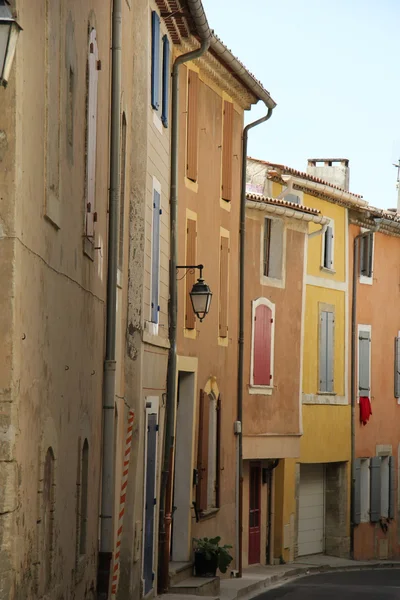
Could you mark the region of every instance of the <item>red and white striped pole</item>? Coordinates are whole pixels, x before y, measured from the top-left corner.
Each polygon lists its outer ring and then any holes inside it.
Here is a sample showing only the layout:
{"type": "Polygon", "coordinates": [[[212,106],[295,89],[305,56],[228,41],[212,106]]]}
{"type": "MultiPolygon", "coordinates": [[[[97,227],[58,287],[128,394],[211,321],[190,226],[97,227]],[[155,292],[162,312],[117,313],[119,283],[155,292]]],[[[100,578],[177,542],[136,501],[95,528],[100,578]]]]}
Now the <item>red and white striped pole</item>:
{"type": "Polygon", "coordinates": [[[120,551],[122,532],[122,527],[125,508],[126,492],[128,480],[129,465],[133,434],[134,411],[130,408],[128,415],[128,422],[123,463],[123,472],[121,482],[121,486],[119,510],[118,527],[115,552],[114,555],[114,562],[111,593],[111,600],[115,600],[118,587],[119,579],[120,551]]]}

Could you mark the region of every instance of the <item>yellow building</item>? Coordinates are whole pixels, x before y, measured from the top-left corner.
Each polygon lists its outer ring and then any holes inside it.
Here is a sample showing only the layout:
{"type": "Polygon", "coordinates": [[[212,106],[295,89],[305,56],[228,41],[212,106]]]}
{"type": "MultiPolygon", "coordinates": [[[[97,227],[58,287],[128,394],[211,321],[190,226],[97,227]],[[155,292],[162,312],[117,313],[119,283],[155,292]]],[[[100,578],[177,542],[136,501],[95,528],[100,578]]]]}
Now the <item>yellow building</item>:
{"type": "Polygon", "coordinates": [[[299,458],[286,460],[278,465],[275,476],[275,522],[283,524],[274,531],[275,559],[286,562],[305,555],[323,553],[338,556],[349,555],[350,525],[351,422],[351,411],[348,378],[349,342],[348,283],[348,208],[367,205],[362,198],[348,191],[349,172],[347,159],[308,160],[307,174],[276,164],[256,161],[251,184],[255,191],[318,209],[330,222],[322,228],[313,224],[309,226],[307,259],[302,312],[302,375],[301,379],[302,429],[299,458]]]}

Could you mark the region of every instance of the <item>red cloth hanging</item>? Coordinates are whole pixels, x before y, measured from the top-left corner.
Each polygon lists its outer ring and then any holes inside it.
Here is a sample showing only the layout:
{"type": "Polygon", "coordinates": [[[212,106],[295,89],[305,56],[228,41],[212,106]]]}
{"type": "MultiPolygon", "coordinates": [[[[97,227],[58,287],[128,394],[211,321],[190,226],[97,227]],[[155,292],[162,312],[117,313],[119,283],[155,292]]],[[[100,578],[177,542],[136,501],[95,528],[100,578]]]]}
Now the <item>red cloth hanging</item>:
{"type": "Polygon", "coordinates": [[[360,397],[359,401],[360,407],[360,422],[364,425],[366,425],[372,413],[371,403],[369,397],[362,396],[364,397],[360,397]]]}

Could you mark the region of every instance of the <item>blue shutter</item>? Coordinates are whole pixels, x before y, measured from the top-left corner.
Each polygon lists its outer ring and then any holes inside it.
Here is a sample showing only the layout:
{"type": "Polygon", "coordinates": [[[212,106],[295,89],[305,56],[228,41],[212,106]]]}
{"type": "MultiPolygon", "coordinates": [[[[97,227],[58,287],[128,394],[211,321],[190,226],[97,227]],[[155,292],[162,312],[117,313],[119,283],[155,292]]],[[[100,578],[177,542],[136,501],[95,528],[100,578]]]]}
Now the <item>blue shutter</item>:
{"type": "Polygon", "coordinates": [[[370,463],[370,522],[378,522],[381,516],[381,457],[376,456],[371,458],[370,463]]]}
{"type": "Polygon", "coordinates": [[[389,459],[389,518],[394,520],[395,516],[395,507],[396,489],[395,487],[396,483],[395,464],[395,460],[393,456],[390,456],[389,459]]]}
{"type": "Polygon", "coordinates": [[[161,119],[164,127],[168,127],[169,100],[169,68],[170,54],[169,41],[167,35],[163,35],[163,61],[162,84],[162,115],[161,119]]]}
{"type": "Polygon", "coordinates": [[[152,11],[152,41],[151,72],[151,101],[152,107],[157,111],[159,107],[159,94],[160,72],[160,18],[156,11],[152,11]]]}
{"type": "Polygon", "coordinates": [[[151,289],[151,321],[158,324],[159,300],[159,291],[160,249],[160,194],[157,190],[153,190],[153,212],[152,235],[152,266],[151,289]]]}
{"type": "Polygon", "coordinates": [[[353,524],[359,524],[361,521],[361,459],[357,458],[355,461],[355,470],[354,493],[353,518],[353,524]]]}

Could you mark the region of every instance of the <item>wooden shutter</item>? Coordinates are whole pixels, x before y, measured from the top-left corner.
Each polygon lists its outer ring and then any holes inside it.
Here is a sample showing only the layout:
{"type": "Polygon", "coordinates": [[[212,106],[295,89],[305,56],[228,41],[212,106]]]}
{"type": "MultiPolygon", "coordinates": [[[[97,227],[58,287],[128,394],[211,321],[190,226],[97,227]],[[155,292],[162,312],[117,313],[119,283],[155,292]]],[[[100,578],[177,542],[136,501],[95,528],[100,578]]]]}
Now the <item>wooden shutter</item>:
{"type": "Polygon", "coordinates": [[[207,509],[208,477],[208,458],[209,424],[209,399],[207,394],[202,389],[200,391],[199,431],[198,438],[198,462],[199,480],[196,492],[196,502],[198,510],[203,511],[207,509]]]}
{"type": "Polygon", "coordinates": [[[370,522],[378,522],[381,516],[381,457],[375,457],[370,458],[370,522]]]}
{"type": "Polygon", "coordinates": [[[199,85],[198,74],[190,69],[188,72],[188,97],[187,120],[187,165],[186,174],[188,178],[194,181],[197,181],[198,145],[198,91],[199,85]]]}
{"type": "Polygon", "coordinates": [[[222,442],[221,438],[222,416],[222,398],[220,393],[219,395],[217,405],[217,428],[216,459],[216,506],[218,509],[221,505],[221,486],[220,482],[221,478],[222,462],[222,442]]]}
{"type": "Polygon", "coordinates": [[[152,242],[152,262],[151,293],[151,321],[158,324],[159,308],[159,291],[160,249],[160,216],[161,212],[160,205],[160,193],[154,189],[153,192],[153,219],[152,242]]]}
{"type": "Polygon", "coordinates": [[[394,395],[396,398],[400,398],[400,338],[396,336],[395,340],[394,357],[394,395]]]}
{"type": "Polygon", "coordinates": [[[254,385],[270,385],[272,376],[271,371],[271,339],[272,317],[272,311],[267,305],[260,305],[255,309],[254,326],[253,368],[253,377],[254,385]]]}
{"type": "Polygon", "coordinates": [[[86,237],[94,237],[94,224],[96,219],[95,206],[96,184],[96,160],[97,138],[97,112],[98,78],[98,50],[97,45],[96,30],[93,29],[90,34],[89,43],[89,49],[88,68],[89,72],[88,83],[87,124],[87,183],[86,206],[86,237]]]}
{"type": "Polygon", "coordinates": [[[269,261],[270,253],[271,231],[271,225],[272,221],[269,218],[265,218],[264,223],[264,238],[263,261],[263,272],[264,276],[269,276],[269,261]]]}
{"type": "Polygon", "coordinates": [[[388,514],[390,519],[394,519],[396,511],[395,503],[396,499],[396,479],[395,464],[395,460],[393,456],[389,456],[389,509],[388,514]]]}
{"type": "Polygon", "coordinates": [[[234,114],[233,103],[224,100],[223,129],[222,162],[222,197],[224,200],[231,201],[232,197],[232,172],[233,150],[233,118],[234,114]]]}
{"type": "MultiPolygon", "coordinates": [[[[192,270],[188,270],[186,276],[186,302],[185,327],[188,329],[195,329],[196,319],[190,296],[190,291],[191,291],[196,279],[196,274],[194,269],[192,270]]],[[[196,265],[196,240],[197,236],[196,227],[196,221],[188,218],[187,223],[186,256],[186,265],[196,265]]]]}
{"type": "Polygon", "coordinates": [[[228,333],[228,283],[229,261],[229,239],[226,237],[221,237],[220,254],[220,290],[219,323],[219,337],[227,337],[228,333]]]}
{"type": "Polygon", "coordinates": [[[169,82],[170,78],[169,76],[170,72],[169,68],[170,56],[170,52],[169,41],[167,35],[163,35],[163,60],[162,83],[162,114],[161,119],[164,127],[168,127],[169,101],[169,82]]]}
{"type": "Polygon", "coordinates": [[[156,11],[152,11],[152,36],[151,59],[151,101],[152,107],[157,111],[159,107],[159,96],[160,74],[160,18],[156,11]]]}
{"type": "Polygon", "coordinates": [[[358,356],[359,364],[359,396],[365,396],[370,397],[370,351],[371,339],[369,331],[360,330],[359,335],[359,358],[358,356]]]}
{"type": "Polygon", "coordinates": [[[355,461],[355,472],[354,493],[353,516],[353,523],[358,525],[361,521],[361,459],[357,458],[355,461]]]}

